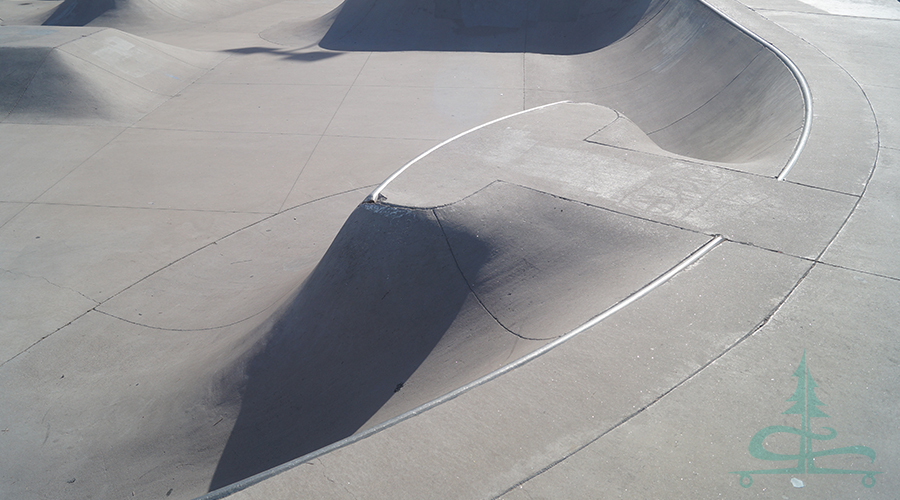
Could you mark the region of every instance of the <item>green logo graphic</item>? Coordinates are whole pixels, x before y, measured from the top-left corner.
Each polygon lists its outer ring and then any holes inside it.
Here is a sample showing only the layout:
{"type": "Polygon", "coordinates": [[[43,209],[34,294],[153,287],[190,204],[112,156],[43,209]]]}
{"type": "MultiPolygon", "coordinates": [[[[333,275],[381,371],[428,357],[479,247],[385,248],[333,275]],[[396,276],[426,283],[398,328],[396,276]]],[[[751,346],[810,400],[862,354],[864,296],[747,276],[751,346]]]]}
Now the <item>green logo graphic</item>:
{"type": "Polygon", "coordinates": [[[852,454],[866,456],[874,462],[876,452],[867,446],[851,446],[813,452],[813,442],[834,439],[837,434],[833,428],[823,427],[828,433],[818,434],[812,432],[811,419],[829,416],[816,407],[825,405],[816,396],[814,392],[817,385],[813,379],[807,366],[804,353],[799,365],[792,376],[798,377],[797,390],[787,401],[796,403],[783,414],[800,414],[802,421],[800,429],[780,425],[766,427],[757,432],[750,441],[749,452],[755,458],[771,461],[797,460],[797,466],[788,468],[742,471],[732,472],[739,475],[740,486],[747,488],[753,484],[752,475],[759,474],[863,474],[862,483],[867,489],[875,484],[875,474],[882,473],[877,471],[834,469],[816,467],[814,459],[822,456],[852,454]],[[775,453],[765,449],[764,442],[767,437],[779,433],[790,433],[800,437],[799,453],[794,455],[775,453]]]}

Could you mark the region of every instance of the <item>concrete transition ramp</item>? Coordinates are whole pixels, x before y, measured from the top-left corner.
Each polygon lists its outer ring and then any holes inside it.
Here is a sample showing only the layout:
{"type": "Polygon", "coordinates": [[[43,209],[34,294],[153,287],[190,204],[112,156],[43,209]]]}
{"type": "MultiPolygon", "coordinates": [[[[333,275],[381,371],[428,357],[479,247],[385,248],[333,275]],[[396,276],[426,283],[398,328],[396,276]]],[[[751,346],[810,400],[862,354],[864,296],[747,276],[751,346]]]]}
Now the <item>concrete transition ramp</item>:
{"type": "Polygon", "coordinates": [[[115,27],[135,32],[152,31],[163,31],[212,21],[273,2],[269,0],[64,0],[42,23],[48,26],[83,26],[90,25],[115,27]]]}
{"type": "MultiPolygon", "coordinates": [[[[335,19],[319,45],[331,50],[394,51],[472,51],[525,53],[526,108],[564,99],[599,104],[621,111],[661,147],[677,154],[715,162],[785,164],[799,138],[805,109],[796,79],[776,55],[697,0],[642,0],[631,2],[612,0],[534,0],[521,2],[452,0],[346,0],[338,11],[325,17],[335,19]]],[[[283,34],[269,33],[270,40],[290,43],[292,34],[311,29],[306,25],[281,27],[283,34]]]]}
{"type": "Polygon", "coordinates": [[[433,209],[410,208],[364,203],[352,214],[325,255],[293,299],[280,311],[261,352],[239,367],[245,380],[241,409],[210,486],[218,488],[310,452],[425,403],[485,375],[572,330],[661,275],[710,239],[705,235],[618,214],[500,181],[455,204],[433,209]]]}
{"type": "Polygon", "coordinates": [[[185,88],[223,58],[219,55],[198,52],[162,44],[113,29],[93,28],[39,29],[24,27],[4,27],[0,35],[0,121],[17,123],[88,124],[131,124],[185,88]]]}

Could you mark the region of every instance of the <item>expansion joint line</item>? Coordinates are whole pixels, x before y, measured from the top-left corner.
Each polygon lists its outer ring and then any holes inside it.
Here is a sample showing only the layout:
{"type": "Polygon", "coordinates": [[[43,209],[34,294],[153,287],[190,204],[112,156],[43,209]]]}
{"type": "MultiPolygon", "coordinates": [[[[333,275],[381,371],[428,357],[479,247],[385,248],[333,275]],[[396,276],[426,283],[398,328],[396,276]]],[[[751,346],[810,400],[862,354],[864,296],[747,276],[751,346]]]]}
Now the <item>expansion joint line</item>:
{"type": "Polygon", "coordinates": [[[446,242],[448,250],[453,260],[458,272],[472,295],[487,314],[501,327],[507,332],[523,340],[538,341],[547,339],[530,338],[522,335],[514,331],[505,325],[485,304],[463,272],[443,225],[435,209],[431,209],[431,212],[437,222],[446,242]]]}

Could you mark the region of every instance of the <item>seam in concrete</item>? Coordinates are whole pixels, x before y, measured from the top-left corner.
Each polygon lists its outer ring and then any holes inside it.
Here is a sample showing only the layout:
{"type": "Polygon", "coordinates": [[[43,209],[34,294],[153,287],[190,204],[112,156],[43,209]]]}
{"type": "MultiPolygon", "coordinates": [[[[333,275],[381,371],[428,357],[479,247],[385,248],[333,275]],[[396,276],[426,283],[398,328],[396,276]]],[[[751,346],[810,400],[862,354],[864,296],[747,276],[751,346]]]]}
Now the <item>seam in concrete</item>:
{"type": "Polygon", "coordinates": [[[900,277],[893,276],[881,274],[877,273],[839,265],[830,263],[828,262],[820,261],[816,263],[833,268],[847,271],[871,276],[900,282],[900,277]]]}
{"type": "Polygon", "coordinates": [[[509,333],[521,339],[526,340],[538,341],[547,339],[529,338],[515,332],[505,325],[486,305],[481,298],[475,291],[472,285],[466,277],[462,270],[442,223],[435,209],[430,209],[431,212],[435,218],[441,231],[455,265],[462,279],[466,284],[470,292],[486,313],[502,328],[509,333]]]}
{"type": "MultiPolygon", "coordinates": [[[[744,170],[738,167],[747,163],[716,163],[696,158],[683,156],[663,150],[670,154],[662,154],[615,145],[587,139],[581,141],[595,145],[623,151],[632,152],[657,158],[667,159],[671,161],[684,163],[701,167],[722,170],[739,174],[768,179],[773,179],[772,176],[744,170]],[[724,165],[736,165],[730,167],[724,165]]],[[[613,123],[611,123],[597,131],[598,133],[613,123]]]]}
{"type": "Polygon", "coordinates": [[[787,9],[761,8],[753,8],[747,7],[754,12],[770,12],[789,13],[805,15],[811,15],[827,17],[844,18],[893,22],[900,22],[900,20],[876,17],[852,15],[834,14],[826,12],[813,12],[799,11],[787,9]]]}
{"type": "Polygon", "coordinates": [[[119,80],[127,83],[155,95],[166,98],[171,98],[172,95],[162,93],[149,89],[142,85],[126,78],[92,62],[91,61],[63,49],[64,46],[74,42],[75,40],[54,49],[64,53],[69,56],[82,61],[91,66],[110,75],[119,80]]]}
{"type": "Polygon", "coordinates": [[[127,127],[123,127],[117,134],[104,144],[100,146],[90,155],[59,178],[53,183],[35,197],[6,221],[0,225],[0,229],[19,216],[24,211],[32,205],[38,203],[35,201],[39,199],[43,196],[66,178],[93,158],[101,151],[107,147],[127,130],[127,127]]]}
{"type": "MultiPolygon", "coordinates": [[[[117,320],[134,325],[149,329],[172,332],[199,332],[216,330],[233,326],[242,323],[262,314],[273,306],[281,302],[284,297],[288,296],[293,291],[288,291],[280,296],[274,301],[259,311],[246,317],[227,324],[210,327],[188,329],[168,328],[155,326],[138,322],[121,317],[96,308],[93,309],[99,313],[117,320]]],[[[98,304],[98,308],[103,304],[98,304]]]]}
{"type": "Polygon", "coordinates": [[[0,367],[1,369],[4,365],[20,356],[44,340],[62,330],[81,318],[85,316],[94,310],[94,308],[91,308],[55,330],[43,336],[39,339],[24,349],[7,360],[0,363],[0,367]]]}
{"type": "Polygon", "coordinates": [[[764,49],[762,47],[753,58],[748,63],[745,67],[735,75],[729,83],[720,88],[716,93],[705,102],[698,106],[692,111],[672,122],[651,132],[645,134],[649,137],[670,127],[691,116],[700,110],[724,92],[729,89],[734,82],[750,67],[757,58],[759,58],[764,49]]]}
{"type": "Polygon", "coordinates": [[[783,182],[790,184],[827,192],[843,195],[849,196],[855,198],[861,198],[862,194],[857,194],[843,191],[805,183],[794,181],[786,180],[783,182]]]}
{"type": "Polygon", "coordinates": [[[369,194],[365,201],[369,203],[378,201],[381,196],[381,192],[394,180],[407,169],[422,159],[444,146],[471,133],[504,120],[518,116],[527,113],[556,105],[571,102],[569,101],[560,101],[524,110],[487,122],[456,135],[431,148],[418,156],[400,168],[379,185],[371,194],[369,194]]]}
{"type": "Polygon", "coordinates": [[[10,270],[4,268],[0,268],[0,271],[12,274],[26,277],[31,279],[35,279],[42,280],[51,285],[60,289],[67,290],[75,293],[94,303],[95,305],[99,305],[101,303],[89,297],[83,293],[79,291],[69,287],[57,284],[42,276],[36,276],[28,274],[23,272],[10,270]]]}
{"type": "Polygon", "coordinates": [[[812,263],[797,282],[778,304],[754,327],[748,332],[725,349],[718,355],[708,361],[693,372],[649,403],[602,432],[597,436],[531,475],[513,485],[494,497],[495,500],[500,498],[507,493],[540,475],[566,460],[627,423],[634,418],[658,403],[671,393],[685,384],[746,340],[765,327],[783,306],[816,265],[816,263],[812,263]]]}
{"type": "Polygon", "coordinates": [[[228,496],[336,450],[362,440],[408,419],[455,398],[483,384],[524,365],[601,322],[605,319],[638,300],[666,282],[678,273],[696,262],[725,240],[722,236],[715,236],[675,266],[638,291],[592,318],[577,328],[532,352],[470,383],[389,420],[308,454],[291,461],[199,497],[195,500],[217,500],[228,496]]]}
{"type": "Polygon", "coordinates": [[[17,98],[14,104],[10,107],[8,112],[0,119],[0,123],[4,123],[7,118],[15,111],[24,95],[28,90],[34,81],[41,69],[43,68],[51,54],[57,47],[53,47],[46,52],[40,64],[37,69],[24,87],[22,93],[17,98]]]}
{"type": "Polygon", "coordinates": [[[867,87],[881,88],[885,89],[900,90],[900,86],[886,85],[880,84],[866,83],[864,84],[860,84],[861,86],[864,85],[867,87]]]}
{"type": "Polygon", "coordinates": [[[285,205],[296,187],[299,180],[319,146],[323,137],[325,136],[333,121],[341,109],[347,97],[352,90],[370,60],[372,53],[370,52],[366,57],[366,59],[360,67],[358,72],[353,81],[347,88],[340,102],[336,107],[326,126],[322,129],[322,133],[318,135],[316,142],[305,161],[293,183],[279,207],[279,212],[283,210],[285,205]]]}
{"type": "MultiPolygon", "coordinates": [[[[92,311],[143,327],[154,328],[148,325],[144,325],[120,318],[99,310],[98,308],[112,299],[151,277],[202,250],[211,246],[216,245],[221,241],[237,233],[247,229],[288,211],[306,205],[353,192],[367,189],[372,186],[365,186],[341,192],[319,198],[302,203],[274,214],[269,215],[243,227],[239,228],[178,258],[143,277],[107,298],[89,310],[79,315],[64,325],[50,333],[44,336],[8,360],[0,364],[0,368],[8,362],[31,349],[39,343],[65,328],[92,311]]],[[[162,328],[155,329],[166,330],[162,328]]]]}
{"type": "MultiPolygon", "coordinates": [[[[599,129],[593,132],[582,140],[584,142],[589,142],[589,143],[605,145],[612,147],[616,146],[609,145],[595,141],[591,141],[590,138],[601,132],[606,129],[615,124],[619,121],[624,118],[624,115],[617,110],[612,108],[608,108],[616,113],[616,118],[599,129]]],[[[628,150],[630,149],[619,147],[619,149],[624,149],[628,150]]]]}
{"type": "Polygon", "coordinates": [[[195,249],[152,272],[112,295],[102,302],[104,303],[132,288],[138,284],[166,269],[206,248],[216,245],[221,241],[240,232],[262,223],[290,210],[306,205],[364,189],[367,187],[362,187],[341,192],[315,199],[276,213],[267,215],[262,218],[247,225],[230,232],[215,240],[199,247],[195,249]]]}
{"type": "Polygon", "coordinates": [[[419,85],[408,83],[404,85],[378,84],[359,84],[358,87],[363,88],[376,88],[399,89],[414,89],[457,90],[463,91],[476,90],[488,90],[511,91],[522,91],[523,87],[507,86],[452,86],[430,85],[425,84],[419,85]]]}
{"type": "MultiPolygon", "coordinates": [[[[128,127],[128,129],[139,130],[167,131],[178,132],[190,132],[216,134],[236,134],[255,135],[278,136],[293,136],[318,137],[324,134],[306,133],[282,132],[258,131],[252,130],[248,131],[234,130],[220,130],[192,128],[184,128],[162,127],[147,125],[142,125],[138,122],[128,127]]],[[[355,136],[346,136],[350,138],[355,136]]]]}

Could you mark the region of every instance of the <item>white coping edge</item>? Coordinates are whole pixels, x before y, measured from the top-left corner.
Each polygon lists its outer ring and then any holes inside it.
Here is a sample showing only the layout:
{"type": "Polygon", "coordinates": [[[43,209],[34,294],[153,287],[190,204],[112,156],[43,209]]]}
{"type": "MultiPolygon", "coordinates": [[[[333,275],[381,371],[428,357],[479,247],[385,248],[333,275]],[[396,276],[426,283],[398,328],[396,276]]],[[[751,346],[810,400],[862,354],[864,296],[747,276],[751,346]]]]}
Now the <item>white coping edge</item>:
{"type": "Polygon", "coordinates": [[[803,99],[805,112],[801,135],[792,154],[776,179],[782,182],[797,162],[809,138],[813,115],[811,91],[805,77],[793,61],[784,53],[772,44],[736,21],[717,8],[712,5],[706,0],[697,0],[742,32],[762,45],[776,55],[789,69],[799,85],[803,99]]]}
{"type": "Polygon", "coordinates": [[[365,200],[364,203],[370,203],[377,202],[382,191],[394,180],[407,169],[422,159],[444,146],[471,133],[504,120],[511,118],[533,111],[557,105],[572,102],[567,100],[564,100],[531,108],[498,118],[465,131],[442,142],[426,151],[404,165],[390,176],[372,191],[365,200]]]}
{"type": "MultiPolygon", "coordinates": [[[[800,88],[804,104],[804,120],[800,137],[790,157],[776,179],[782,182],[797,162],[809,138],[813,118],[812,99],[811,93],[807,80],[795,63],[777,47],[742,25],[705,0],[697,0],[740,31],[759,43],[776,55],[787,67],[794,77],[800,88]]],[[[408,168],[433,152],[450,143],[471,133],[504,120],[533,111],[560,104],[573,102],[568,100],[564,100],[524,110],[490,121],[468,130],[448,139],[424,152],[400,168],[373,190],[364,202],[368,203],[377,202],[382,191],[394,180],[408,168]]]]}
{"type": "Polygon", "coordinates": [[[464,393],[517,368],[533,360],[592,327],[638,300],[666,282],[678,273],[693,264],[726,239],[722,235],[717,235],[668,271],[636,292],[607,309],[571,331],[534,351],[478,379],[404,413],[372,427],[300,457],[247,478],[203,495],[194,500],[219,500],[331,452],[362,440],[439,405],[456,398],[464,393]]]}

